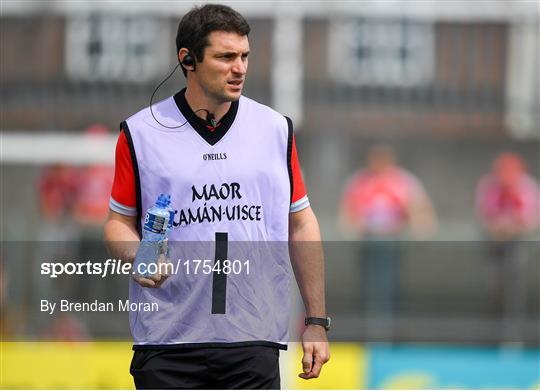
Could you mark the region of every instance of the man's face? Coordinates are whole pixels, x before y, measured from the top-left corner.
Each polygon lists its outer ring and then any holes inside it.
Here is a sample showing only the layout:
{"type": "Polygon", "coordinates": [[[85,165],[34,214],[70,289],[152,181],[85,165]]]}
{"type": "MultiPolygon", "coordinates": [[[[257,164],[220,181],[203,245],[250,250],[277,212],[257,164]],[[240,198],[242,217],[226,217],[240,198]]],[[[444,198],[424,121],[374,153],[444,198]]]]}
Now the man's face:
{"type": "Polygon", "coordinates": [[[373,148],[369,153],[368,158],[368,166],[372,171],[379,172],[383,172],[395,166],[395,157],[393,151],[386,147],[382,146],[373,148]]]}
{"type": "Polygon", "coordinates": [[[205,48],[203,61],[196,64],[196,71],[192,74],[196,81],[207,96],[219,103],[234,101],[238,100],[241,95],[248,67],[249,43],[247,36],[241,36],[235,33],[220,31],[214,31],[208,35],[209,46],[205,48]]]}

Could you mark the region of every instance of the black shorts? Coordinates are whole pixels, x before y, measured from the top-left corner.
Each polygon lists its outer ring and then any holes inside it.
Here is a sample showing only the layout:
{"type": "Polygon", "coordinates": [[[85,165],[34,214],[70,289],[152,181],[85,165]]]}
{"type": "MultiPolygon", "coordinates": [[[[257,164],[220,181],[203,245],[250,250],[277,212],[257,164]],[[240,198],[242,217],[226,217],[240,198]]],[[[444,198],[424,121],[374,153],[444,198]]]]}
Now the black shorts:
{"type": "Polygon", "coordinates": [[[193,348],[150,350],[135,350],[130,369],[137,389],[280,389],[279,358],[279,350],[273,347],[259,346],[247,346],[249,347],[211,348],[193,348]]]}

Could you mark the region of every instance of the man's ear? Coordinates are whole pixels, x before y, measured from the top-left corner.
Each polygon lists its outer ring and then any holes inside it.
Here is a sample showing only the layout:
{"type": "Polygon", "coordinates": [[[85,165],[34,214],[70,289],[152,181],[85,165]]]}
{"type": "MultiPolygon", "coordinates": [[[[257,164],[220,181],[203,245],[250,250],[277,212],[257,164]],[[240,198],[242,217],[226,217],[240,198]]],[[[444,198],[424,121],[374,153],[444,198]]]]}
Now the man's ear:
{"type": "Polygon", "coordinates": [[[178,55],[179,61],[183,67],[187,70],[195,71],[195,66],[196,66],[194,57],[193,56],[189,50],[185,48],[181,48],[179,51],[178,55]]]}

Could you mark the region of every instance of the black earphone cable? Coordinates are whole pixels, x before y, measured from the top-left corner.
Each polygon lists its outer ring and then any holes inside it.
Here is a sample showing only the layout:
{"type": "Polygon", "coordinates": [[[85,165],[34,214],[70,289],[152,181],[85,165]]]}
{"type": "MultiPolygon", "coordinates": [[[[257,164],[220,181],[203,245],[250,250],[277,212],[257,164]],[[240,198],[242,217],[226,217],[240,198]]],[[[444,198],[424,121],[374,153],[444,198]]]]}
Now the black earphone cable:
{"type": "Polygon", "coordinates": [[[151,96],[150,101],[150,106],[149,104],[151,114],[155,121],[160,125],[166,128],[171,129],[176,129],[182,127],[189,122],[189,121],[194,115],[200,111],[206,111],[207,115],[207,122],[211,123],[213,127],[215,127],[214,123],[213,114],[208,110],[203,108],[195,111],[187,118],[185,122],[178,126],[170,126],[162,124],[155,116],[153,112],[152,105],[153,99],[155,95],[158,90],[175,72],[181,64],[179,62],[175,67],[171,73],[157,86],[151,96]]]}

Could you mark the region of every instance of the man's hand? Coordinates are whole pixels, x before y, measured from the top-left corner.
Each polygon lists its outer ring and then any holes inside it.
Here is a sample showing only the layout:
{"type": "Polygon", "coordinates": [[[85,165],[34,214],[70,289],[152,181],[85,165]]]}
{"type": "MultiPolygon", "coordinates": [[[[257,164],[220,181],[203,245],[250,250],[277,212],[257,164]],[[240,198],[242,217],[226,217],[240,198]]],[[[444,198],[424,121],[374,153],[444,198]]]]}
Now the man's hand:
{"type": "Polygon", "coordinates": [[[321,326],[315,325],[309,325],[304,332],[302,336],[302,346],[304,354],[302,359],[303,373],[298,374],[300,378],[307,379],[317,378],[319,375],[322,367],[330,358],[329,346],[326,334],[326,330],[321,326]]]}
{"type": "Polygon", "coordinates": [[[158,260],[158,273],[151,275],[147,277],[144,277],[136,273],[132,275],[134,280],[143,287],[150,288],[158,288],[162,285],[172,272],[173,266],[170,260],[166,259],[165,255],[161,254],[158,260]]]}

